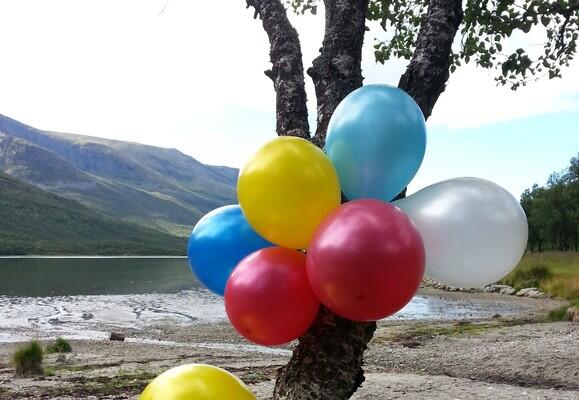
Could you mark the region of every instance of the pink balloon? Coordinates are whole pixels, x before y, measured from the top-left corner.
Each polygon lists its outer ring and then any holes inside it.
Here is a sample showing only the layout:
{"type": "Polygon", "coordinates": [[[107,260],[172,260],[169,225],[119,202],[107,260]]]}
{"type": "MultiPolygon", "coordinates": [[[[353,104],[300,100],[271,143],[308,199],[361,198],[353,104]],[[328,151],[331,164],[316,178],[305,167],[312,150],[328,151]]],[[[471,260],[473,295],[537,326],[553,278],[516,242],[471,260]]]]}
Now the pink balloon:
{"type": "Polygon", "coordinates": [[[412,298],[418,289],[423,277],[425,265],[425,254],[422,239],[410,219],[396,207],[382,201],[370,199],[361,199],[344,204],[329,214],[317,228],[308,251],[307,262],[307,271],[312,288],[322,303],[336,314],[348,319],[358,321],[369,321],[382,319],[395,313],[405,306],[412,298]]]}
{"type": "Polygon", "coordinates": [[[225,302],[226,312],[231,323],[240,334],[249,340],[262,345],[279,345],[296,339],[306,332],[316,317],[320,304],[309,283],[306,270],[306,258],[304,254],[296,250],[278,247],[270,247],[255,252],[243,259],[234,270],[227,283],[225,291],[225,302]]]}

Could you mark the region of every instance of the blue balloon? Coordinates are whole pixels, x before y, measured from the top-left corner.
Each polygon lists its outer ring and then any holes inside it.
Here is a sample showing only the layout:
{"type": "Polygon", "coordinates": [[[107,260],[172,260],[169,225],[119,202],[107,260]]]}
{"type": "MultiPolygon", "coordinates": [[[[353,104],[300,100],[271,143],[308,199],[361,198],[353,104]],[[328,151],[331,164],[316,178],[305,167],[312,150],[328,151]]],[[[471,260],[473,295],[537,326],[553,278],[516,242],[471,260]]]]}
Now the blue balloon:
{"type": "Polygon", "coordinates": [[[374,198],[390,201],[407,186],[418,170],[423,159],[426,146],[426,130],[424,117],[418,105],[407,93],[398,88],[386,85],[367,85],[354,91],[344,98],[334,111],[328,126],[325,151],[333,163],[339,176],[341,188],[346,197],[351,200],[362,198],[374,198]]]}
{"type": "Polygon", "coordinates": [[[257,250],[274,245],[264,239],[253,230],[243,214],[239,205],[230,205],[213,210],[198,221],[191,234],[188,245],[188,255],[190,267],[199,280],[210,290],[219,295],[223,296],[227,280],[233,270],[242,259],[257,250]]]}

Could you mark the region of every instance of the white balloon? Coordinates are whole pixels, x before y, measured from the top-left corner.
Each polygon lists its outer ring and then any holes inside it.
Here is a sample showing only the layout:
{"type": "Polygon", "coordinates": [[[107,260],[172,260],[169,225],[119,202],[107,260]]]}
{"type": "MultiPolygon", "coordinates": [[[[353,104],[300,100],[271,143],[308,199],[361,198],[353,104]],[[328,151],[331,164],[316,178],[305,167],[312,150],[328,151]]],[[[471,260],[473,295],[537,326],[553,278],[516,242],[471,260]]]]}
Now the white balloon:
{"type": "Polygon", "coordinates": [[[393,203],[409,216],[415,224],[423,239],[426,253],[426,274],[438,282],[457,287],[481,287],[495,282],[505,276],[517,265],[525,251],[528,235],[528,228],[526,216],[518,201],[507,191],[495,183],[477,178],[457,178],[441,182],[427,187],[406,198],[397,201],[393,203]]]}

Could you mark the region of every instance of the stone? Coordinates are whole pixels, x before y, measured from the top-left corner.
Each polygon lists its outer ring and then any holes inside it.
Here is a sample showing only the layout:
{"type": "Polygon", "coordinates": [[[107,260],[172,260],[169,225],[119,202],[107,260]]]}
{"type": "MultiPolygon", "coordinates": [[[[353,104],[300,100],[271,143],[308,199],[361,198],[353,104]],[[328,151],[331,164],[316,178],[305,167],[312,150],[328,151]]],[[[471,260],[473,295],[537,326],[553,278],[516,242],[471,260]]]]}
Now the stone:
{"type": "Polygon", "coordinates": [[[548,297],[545,293],[541,292],[538,288],[526,288],[519,290],[516,294],[516,296],[528,297],[533,298],[544,298],[548,297]]]}
{"type": "Polygon", "coordinates": [[[110,334],[110,338],[108,338],[112,341],[124,341],[126,336],[120,333],[115,332],[111,332],[110,334]]]}
{"type": "Polygon", "coordinates": [[[486,286],[483,290],[484,292],[493,293],[507,294],[509,295],[515,293],[516,291],[515,289],[508,285],[496,284],[486,286]]]}
{"type": "Polygon", "coordinates": [[[566,314],[567,316],[567,320],[571,321],[572,322],[579,322],[579,307],[569,307],[566,314]]]}

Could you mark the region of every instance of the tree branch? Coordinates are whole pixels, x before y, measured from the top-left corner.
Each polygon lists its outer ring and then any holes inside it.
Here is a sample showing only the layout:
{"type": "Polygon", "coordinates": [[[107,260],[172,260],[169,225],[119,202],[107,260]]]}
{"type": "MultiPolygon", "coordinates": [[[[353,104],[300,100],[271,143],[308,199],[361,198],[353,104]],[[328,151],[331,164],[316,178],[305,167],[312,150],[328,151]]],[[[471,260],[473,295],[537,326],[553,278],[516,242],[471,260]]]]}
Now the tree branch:
{"type": "Polygon", "coordinates": [[[272,65],[272,69],[264,72],[273,82],[276,95],[276,117],[277,123],[276,130],[278,135],[287,135],[310,139],[302,56],[299,38],[297,32],[288,19],[286,11],[280,0],[246,0],[247,7],[253,7],[255,11],[254,18],[259,17],[268,36],[270,44],[270,58],[272,65]]]}
{"type": "Polygon", "coordinates": [[[365,31],[365,22],[368,6],[368,0],[325,0],[325,34],[320,54],[313,62],[313,66],[307,71],[314,83],[316,92],[318,115],[316,132],[312,142],[323,148],[329,120],[334,110],[342,99],[349,93],[362,85],[363,79],[361,69],[362,48],[365,31]]]}
{"type": "Polygon", "coordinates": [[[406,71],[402,76],[398,86],[411,95],[420,107],[426,120],[431,114],[434,106],[439,96],[445,89],[449,76],[450,59],[452,45],[457,31],[463,19],[462,0],[430,0],[428,11],[421,25],[416,44],[416,49],[406,71]]]}

